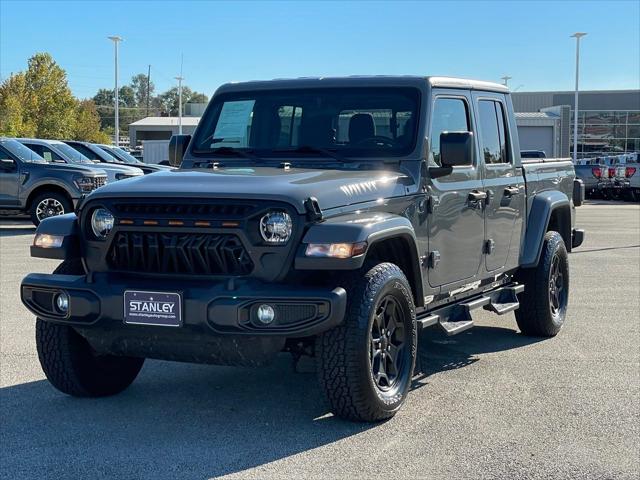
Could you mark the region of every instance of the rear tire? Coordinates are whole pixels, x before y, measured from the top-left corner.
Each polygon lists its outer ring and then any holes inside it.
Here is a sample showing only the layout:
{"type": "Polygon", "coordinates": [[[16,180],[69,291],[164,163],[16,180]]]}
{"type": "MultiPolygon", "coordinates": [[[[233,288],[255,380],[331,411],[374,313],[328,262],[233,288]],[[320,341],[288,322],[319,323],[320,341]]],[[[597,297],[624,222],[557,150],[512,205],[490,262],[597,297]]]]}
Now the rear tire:
{"type": "MultiPolygon", "coordinates": [[[[117,394],[127,388],[137,376],[144,362],[144,358],[122,357],[110,355],[98,355],[84,338],[70,326],[56,324],[36,319],[36,343],[40,364],[49,382],[61,392],[78,397],[99,397],[117,394]]],[[[53,273],[74,275],[85,274],[80,260],[66,260],[53,273]]]]}
{"type": "Polygon", "coordinates": [[[518,280],[525,285],[525,290],[520,296],[520,307],[515,312],[517,324],[523,334],[531,336],[552,337],[558,333],[564,324],[569,296],[569,275],[568,254],[563,240],[560,234],[554,231],[548,231],[545,236],[540,260],[536,268],[521,270],[518,275],[518,280]]]}
{"type": "Polygon", "coordinates": [[[70,199],[62,193],[56,192],[44,192],[33,199],[29,207],[29,213],[32,221],[35,226],[38,226],[40,222],[46,218],[73,212],[73,205],[70,199]]]}
{"type": "Polygon", "coordinates": [[[380,263],[366,272],[349,278],[343,283],[348,290],[347,312],[343,324],[319,336],[316,342],[319,379],[334,414],[347,420],[373,422],[384,420],[393,416],[404,403],[410,387],[416,358],[417,340],[415,309],[410,286],[404,274],[398,266],[390,263],[380,263]]]}

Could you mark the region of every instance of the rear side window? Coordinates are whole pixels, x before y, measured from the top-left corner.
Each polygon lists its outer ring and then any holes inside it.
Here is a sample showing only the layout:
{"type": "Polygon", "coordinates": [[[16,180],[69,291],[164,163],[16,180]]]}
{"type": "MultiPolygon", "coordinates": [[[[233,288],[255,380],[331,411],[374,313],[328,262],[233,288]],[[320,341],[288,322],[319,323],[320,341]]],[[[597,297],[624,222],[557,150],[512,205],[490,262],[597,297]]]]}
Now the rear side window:
{"type": "Polygon", "coordinates": [[[94,152],[90,149],[84,145],[80,144],[74,144],[76,143],[69,145],[73,148],[91,160],[100,160],[100,157],[94,152]]]}
{"type": "Polygon", "coordinates": [[[501,102],[490,100],[479,100],[479,109],[480,136],[485,164],[497,164],[510,162],[506,139],[506,123],[504,107],[501,102]]]}
{"type": "Polygon", "coordinates": [[[469,120],[467,104],[463,99],[457,98],[437,98],[435,102],[432,117],[432,122],[430,136],[430,162],[441,166],[440,155],[440,135],[445,132],[470,131],[469,124],[469,120]]]}

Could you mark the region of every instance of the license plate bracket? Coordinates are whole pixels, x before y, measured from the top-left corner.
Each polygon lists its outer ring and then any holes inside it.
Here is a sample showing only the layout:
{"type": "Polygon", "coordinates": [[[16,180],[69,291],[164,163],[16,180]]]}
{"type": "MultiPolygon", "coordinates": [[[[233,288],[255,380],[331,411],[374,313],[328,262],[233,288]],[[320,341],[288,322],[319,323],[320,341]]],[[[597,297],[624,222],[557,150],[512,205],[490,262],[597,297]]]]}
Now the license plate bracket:
{"type": "Polygon", "coordinates": [[[124,292],[124,323],[128,324],[161,326],[178,327],[182,326],[182,297],[180,293],[174,292],[158,292],[146,291],[128,290],[124,292]]]}

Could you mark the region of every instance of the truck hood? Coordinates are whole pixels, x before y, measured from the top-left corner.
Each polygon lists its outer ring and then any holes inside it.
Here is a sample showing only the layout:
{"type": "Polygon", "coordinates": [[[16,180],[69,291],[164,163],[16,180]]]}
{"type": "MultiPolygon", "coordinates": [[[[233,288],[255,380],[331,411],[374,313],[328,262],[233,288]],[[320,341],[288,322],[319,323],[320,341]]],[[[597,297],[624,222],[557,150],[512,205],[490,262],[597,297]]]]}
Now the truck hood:
{"type": "Polygon", "coordinates": [[[47,162],[37,163],[30,163],[32,169],[37,165],[37,168],[41,168],[47,170],[53,170],[57,172],[64,172],[81,174],[87,176],[92,176],[107,175],[104,169],[76,164],[52,163],[47,162]]]}
{"type": "Polygon", "coordinates": [[[166,171],[109,184],[92,194],[90,199],[103,198],[172,198],[228,198],[269,200],[286,202],[292,205],[301,213],[305,213],[304,202],[308,197],[315,197],[323,210],[386,198],[402,196],[406,194],[414,183],[411,177],[395,171],[373,170],[360,170],[356,171],[328,169],[293,168],[286,170],[280,167],[243,167],[241,168],[222,168],[218,170],[204,169],[166,171]]]}

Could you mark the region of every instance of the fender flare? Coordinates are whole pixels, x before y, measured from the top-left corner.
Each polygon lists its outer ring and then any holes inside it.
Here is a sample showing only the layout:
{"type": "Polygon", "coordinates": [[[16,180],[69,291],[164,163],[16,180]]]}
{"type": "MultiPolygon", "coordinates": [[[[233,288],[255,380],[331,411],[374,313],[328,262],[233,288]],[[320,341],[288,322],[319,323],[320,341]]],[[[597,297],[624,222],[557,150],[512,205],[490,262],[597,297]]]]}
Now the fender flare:
{"type": "Polygon", "coordinates": [[[571,251],[571,203],[567,195],[559,191],[546,191],[536,194],[533,198],[527,221],[527,225],[522,247],[520,253],[520,266],[524,268],[537,267],[541,254],[545,235],[548,229],[551,218],[554,212],[561,212],[567,216],[564,223],[569,223],[566,225],[561,225],[561,234],[565,242],[567,250],[571,251]]]}
{"type": "Polygon", "coordinates": [[[61,246],[56,248],[45,248],[32,245],[30,248],[30,253],[32,257],[66,260],[81,257],[80,249],[78,220],[75,213],[67,214],[45,218],[39,225],[36,230],[36,236],[39,234],[46,234],[58,236],[62,236],[63,240],[61,246]]]}
{"type": "Polygon", "coordinates": [[[400,215],[386,213],[370,212],[371,213],[342,215],[311,226],[304,236],[296,256],[294,269],[299,270],[357,270],[363,266],[369,252],[377,243],[392,239],[402,239],[408,246],[408,252],[402,254],[408,256],[411,267],[411,272],[405,272],[410,282],[414,285],[416,305],[422,305],[423,295],[423,285],[422,270],[420,266],[420,258],[414,229],[409,219],[400,215]],[[310,243],[358,243],[367,241],[367,249],[363,254],[346,259],[332,258],[312,258],[305,255],[306,245],[310,243]]]}

